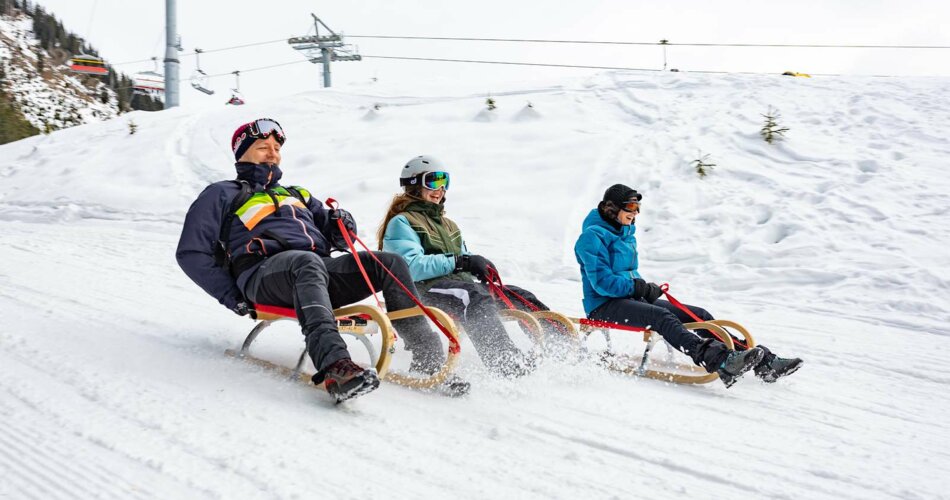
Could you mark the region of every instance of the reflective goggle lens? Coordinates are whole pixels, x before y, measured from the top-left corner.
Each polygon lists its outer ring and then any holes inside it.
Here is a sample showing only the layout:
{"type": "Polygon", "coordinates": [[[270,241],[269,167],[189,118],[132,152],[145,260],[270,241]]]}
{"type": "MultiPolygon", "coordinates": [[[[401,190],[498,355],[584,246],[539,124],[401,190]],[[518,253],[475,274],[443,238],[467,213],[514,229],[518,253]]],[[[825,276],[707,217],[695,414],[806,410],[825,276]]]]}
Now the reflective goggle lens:
{"type": "Polygon", "coordinates": [[[279,123],[271,119],[259,119],[252,123],[250,128],[251,136],[252,137],[260,139],[264,139],[273,134],[278,143],[282,145],[285,141],[285,135],[279,123]]]}
{"type": "Polygon", "coordinates": [[[437,190],[441,188],[448,190],[450,182],[450,177],[448,172],[441,171],[437,172],[428,172],[423,175],[422,184],[424,187],[430,190],[437,190]]]}
{"type": "Polygon", "coordinates": [[[626,211],[631,212],[637,212],[637,214],[640,210],[640,202],[638,201],[628,201],[627,204],[622,207],[621,208],[626,211]]]}

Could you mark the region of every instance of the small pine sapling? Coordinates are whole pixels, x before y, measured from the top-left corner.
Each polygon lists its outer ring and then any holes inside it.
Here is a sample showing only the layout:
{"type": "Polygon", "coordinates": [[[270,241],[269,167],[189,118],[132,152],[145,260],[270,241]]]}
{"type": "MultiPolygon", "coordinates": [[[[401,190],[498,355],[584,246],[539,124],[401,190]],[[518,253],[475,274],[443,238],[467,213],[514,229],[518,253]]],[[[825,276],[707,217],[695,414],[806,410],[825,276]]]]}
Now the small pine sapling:
{"type": "Polygon", "coordinates": [[[761,115],[766,118],[765,126],[760,130],[760,134],[768,144],[772,144],[774,140],[784,137],[784,132],[790,131],[789,129],[778,125],[777,121],[781,116],[778,111],[769,106],[767,114],[761,115]]]}
{"type": "Polygon", "coordinates": [[[129,134],[129,135],[133,135],[137,132],[138,126],[133,120],[129,120],[128,124],[129,134]]]}
{"type": "Polygon", "coordinates": [[[706,177],[716,164],[707,162],[710,156],[709,154],[702,155],[702,151],[698,151],[698,158],[690,163],[695,169],[700,178],[706,177]]]}
{"type": "Polygon", "coordinates": [[[490,111],[495,110],[497,106],[496,107],[496,102],[490,95],[486,100],[487,109],[490,111]]]}

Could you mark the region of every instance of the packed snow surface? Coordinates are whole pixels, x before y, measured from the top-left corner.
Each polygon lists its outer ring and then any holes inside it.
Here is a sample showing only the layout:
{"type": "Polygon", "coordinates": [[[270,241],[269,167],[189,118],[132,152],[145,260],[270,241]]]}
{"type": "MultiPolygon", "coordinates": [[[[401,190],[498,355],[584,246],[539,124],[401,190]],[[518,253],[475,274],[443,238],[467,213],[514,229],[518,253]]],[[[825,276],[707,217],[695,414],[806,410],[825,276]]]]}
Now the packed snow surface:
{"type": "MultiPolygon", "coordinates": [[[[554,82],[548,87],[491,89],[498,109],[485,111],[485,88],[431,90],[370,86],[348,91],[326,90],[236,107],[133,114],[4,145],[0,151],[0,498],[489,498],[950,498],[950,367],[950,174],[950,80],[606,73],[591,78],[554,82]],[[686,386],[610,374],[590,360],[546,358],[538,372],[518,380],[498,380],[486,373],[466,338],[460,372],[474,384],[470,396],[453,399],[387,384],[368,396],[334,407],[327,394],[226,356],[253,325],[221,307],[181,273],[173,257],[185,210],[207,183],[234,176],[228,141],[236,125],[259,116],[278,118],[289,135],[283,153],[284,181],[336,199],[357,216],[361,238],[371,243],[405,160],[423,153],[441,158],[453,175],[447,206],[473,250],[495,261],[506,281],[532,290],[552,308],[575,316],[582,313],[579,274],[572,250],[582,219],[611,183],[627,183],[646,195],[637,223],[642,272],[649,281],[668,282],[675,297],[741,323],[776,353],[806,359],[800,372],[769,386],[748,375],[728,391],[720,383],[686,386]],[[769,145],[758,135],[769,105],[779,110],[787,139],[769,145]],[[701,180],[690,163],[706,154],[715,167],[701,180]]],[[[286,322],[265,331],[258,352],[274,361],[292,364],[303,344],[296,326],[286,322]]],[[[636,355],[643,342],[615,331],[614,347],[636,355]]],[[[589,338],[591,351],[605,347],[602,337],[589,338]]],[[[394,366],[405,366],[407,353],[399,349],[394,366]]],[[[512,326],[512,333],[526,349],[530,342],[512,326]]]]}

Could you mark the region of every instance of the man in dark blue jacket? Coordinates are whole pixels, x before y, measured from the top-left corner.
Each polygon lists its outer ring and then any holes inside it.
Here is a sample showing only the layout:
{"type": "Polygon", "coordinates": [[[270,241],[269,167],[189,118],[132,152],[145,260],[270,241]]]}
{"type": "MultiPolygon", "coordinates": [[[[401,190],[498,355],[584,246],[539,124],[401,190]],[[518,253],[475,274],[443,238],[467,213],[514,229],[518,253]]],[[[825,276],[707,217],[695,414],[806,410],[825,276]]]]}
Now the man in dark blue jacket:
{"type": "MultiPolygon", "coordinates": [[[[355,233],[355,220],[343,209],[328,209],[304,188],[281,186],[280,149],[285,141],[284,132],[275,120],[259,119],[239,127],[233,135],[231,144],[236,162],[237,179],[217,182],[207,187],[192,204],[186,216],[176,255],[179,265],[192,280],[226,307],[240,315],[254,315],[253,303],[295,308],[316,372],[313,378],[315,385],[325,381],[327,390],[340,401],[370,392],[380,384],[375,370],[363,368],[353,362],[338,331],[333,309],[367,298],[371,293],[352,254],[331,258],[331,249],[344,247],[338,220],[355,233]]],[[[395,321],[408,349],[413,352],[413,365],[423,371],[434,372],[443,364],[445,355],[438,337],[421,316],[395,321]]],[[[360,251],[360,259],[375,289],[381,290],[390,310],[406,309],[414,305],[391,277],[370,256],[360,251]]],[[[384,252],[373,252],[393,273],[415,293],[408,267],[398,255],[384,252]]]]}

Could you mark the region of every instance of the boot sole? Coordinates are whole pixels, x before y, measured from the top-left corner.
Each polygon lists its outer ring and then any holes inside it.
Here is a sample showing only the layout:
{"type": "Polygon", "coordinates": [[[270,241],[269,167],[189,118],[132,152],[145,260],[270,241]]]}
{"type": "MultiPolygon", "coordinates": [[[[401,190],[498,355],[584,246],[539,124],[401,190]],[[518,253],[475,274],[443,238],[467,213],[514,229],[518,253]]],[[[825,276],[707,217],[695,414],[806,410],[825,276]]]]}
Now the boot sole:
{"type": "Polygon", "coordinates": [[[375,370],[366,370],[361,374],[353,378],[342,385],[330,381],[326,386],[327,392],[331,394],[335,399],[337,404],[369,393],[378,388],[381,383],[375,370]]]}

